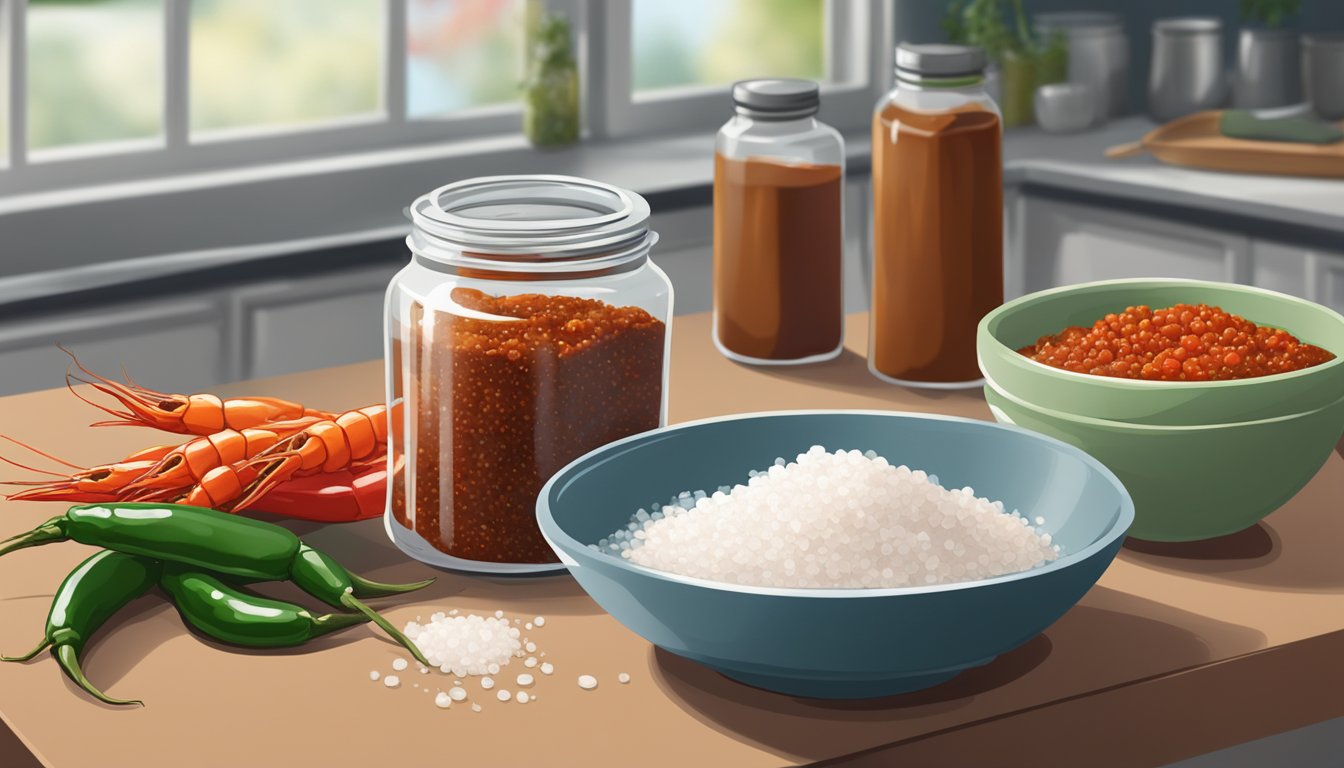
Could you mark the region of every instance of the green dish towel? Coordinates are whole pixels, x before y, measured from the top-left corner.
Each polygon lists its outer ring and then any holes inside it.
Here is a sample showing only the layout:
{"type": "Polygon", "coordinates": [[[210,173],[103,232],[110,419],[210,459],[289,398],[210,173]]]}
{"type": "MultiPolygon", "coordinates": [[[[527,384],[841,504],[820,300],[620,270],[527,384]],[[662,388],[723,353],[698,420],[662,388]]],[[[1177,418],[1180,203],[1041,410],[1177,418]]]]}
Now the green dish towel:
{"type": "Polygon", "coordinates": [[[1264,119],[1243,110],[1225,110],[1221,116],[1219,129],[1222,135],[1232,138],[1254,140],[1317,144],[1330,144],[1344,140],[1344,132],[1328,123],[1302,118],[1286,118],[1264,119]]]}

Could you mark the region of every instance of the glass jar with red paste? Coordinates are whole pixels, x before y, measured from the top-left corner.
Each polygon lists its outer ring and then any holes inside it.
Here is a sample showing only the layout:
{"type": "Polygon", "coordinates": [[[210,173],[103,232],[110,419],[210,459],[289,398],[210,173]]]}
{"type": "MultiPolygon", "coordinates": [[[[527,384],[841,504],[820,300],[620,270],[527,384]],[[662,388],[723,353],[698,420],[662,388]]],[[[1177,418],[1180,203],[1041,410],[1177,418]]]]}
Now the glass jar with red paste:
{"type": "Polygon", "coordinates": [[[648,257],[658,237],[649,227],[649,205],[636,193],[589,180],[559,176],[505,176],[473,179],[444,186],[416,200],[410,210],[414,228],[407,240],[413,259],[389,285],[386,308],[388,402],[391,407],[388,531],[400,548],[415,558],[440,566],[487,573],[544,572],[558,568],[557,559],[535,525],[535,499],[544,481],[570,461],[609,442],[665,424],[672,290],[669,279],[648,257]]]}

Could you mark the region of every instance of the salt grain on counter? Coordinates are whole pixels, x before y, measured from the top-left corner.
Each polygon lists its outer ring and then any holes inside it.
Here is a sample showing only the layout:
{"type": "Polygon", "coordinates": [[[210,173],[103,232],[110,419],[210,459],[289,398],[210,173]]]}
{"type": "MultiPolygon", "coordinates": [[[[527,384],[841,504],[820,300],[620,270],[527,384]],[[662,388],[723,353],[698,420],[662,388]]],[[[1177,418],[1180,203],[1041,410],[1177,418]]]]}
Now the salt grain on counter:
{"type": "Polygon", "coordinates": [[[554,669],[553,665],[548,662],[544,662],[540,664],[540,670],[543,674],[547,675],[551,675],[553,673],[554,669]]]}
{"type": "Polygon", "coordinates": [[[520,692],[515,696],[517,703],[523,704],[527,703],[530,699],[529,695],[525,692],[520,692]]]}
{"type": "Polygon", "coordinates": [[[511,698],[511,694],[509,690],[505,689],[502,689],[497,692],[497,699],[502,702],[508,702],[511,698]]]}
{"type": "Polygon", "coordinates": [[[474,703],[470,706],[473,712],[482,712],[482,707],[478,704],[474,703]]]}
{"type": "Polygon", "coordinates": [[[1028,570],[1057,559],[1059,551],[1050,534],[1037,531],[1026,517],[1006,512],[1002,502],[976,497],[972,488],[946,489],[924,471],[894,466],[871,451],[828,451],[815,445],[791,463],[779,458],[767,471],[753,472],[747,483],[713,492],[684,492],[651,515],[641,508],[628,524],[589,548],[627,559],[636,564],[678,574],[743,585],[802,588],[884,588],[972,581],[1028,570]]]}
{"type": "Polygon", "coordinates": [[[527,657],[524,662],[524,666],[529,668],[533,668],[537,666],[538,662],[535,657],[527,657]]]}
{"type": "Polygon", "coordinates": [[[622,672],[618,676],[618,682],[622,684],[626,684],[630,682],[630,674],[622,672]]]}
{"type": "Polygon", "coordinates": [[[405,634],[424,653],[430,664],[446,674],[452,673],[455,677],[488,674],[492,664],[499,668],[507,665],[514,654],[521,651],[520,631],[499,617],[483,617],[476,615],[455,616],[441,612],[431,615],[428,625],[410,621],[405,627],[405,634]]]}
{"type": "Polygon", "coordinates": [[[542,615],[534,618],[533,623],[536,627],[543,627],[545,624],[545,619],[542,615]]]}
{"type": "Polygon", "coordinates": [[[406,670],[408,666],[408,662],[402,658],[397,658],[392,663],[392,668],[396,671],[402,671],[406,670]]]}
{"type": "Polygon", "coordinates": [[[524,646],[525,650],[529,653],[533,653],[536,652],[537,646],[531,642],[527,642],[524,646]]]}
{"type": "Polygon", "coordinates": [[[379,672],[375,670],[369,672],[369,678],[371,681],[375,681],[379,680],[380,676],[381,676],[379,672]]]}
{"type": "Polygon", "coordinates": [[[493,688],[495,683],[492,678],[487,676],[482,678],[480,682],[482,689],[489,690],[493,688]]]}
{"type": "Polygon", "coordinates": [[[398,687],[400,683],[399,677],[395,675],[389,675],[384,678],[384,684],[386,687],[393,688],[398,687]]]}
{"type": "Polygon", "coordinates": [[[524,673],[518,675],[516,679],[517,686],[526,687],[533,685],[534,681],[533,675],[524,673]]]}
{"type": "Polygon", "coordinates": [[[533,628],[533,624],[529,622],[524,625],[525,630],[532,630],[533,628]]]}
{"type": "Polygon", "coordinates": [[[588,675],[580,675],[578,678],[578,683],[579,687],[585,690],[591,690],[596,688],[598,684],[597,680],[594,676],[588,675]]]}
{"type": "Polygon", "coordinates": [[[456,685],[448,691],[448,695],[452,700],[459,701],[464,701],[467,697],[467,693],[465,689],[456,685]]]}
{"type": "Polygon", "coordinates": [[[448,694],[440,691],[435,697],[435,703],[437,707],[445,709],[449,708],[451,706],[452,700],[448,694]]]}

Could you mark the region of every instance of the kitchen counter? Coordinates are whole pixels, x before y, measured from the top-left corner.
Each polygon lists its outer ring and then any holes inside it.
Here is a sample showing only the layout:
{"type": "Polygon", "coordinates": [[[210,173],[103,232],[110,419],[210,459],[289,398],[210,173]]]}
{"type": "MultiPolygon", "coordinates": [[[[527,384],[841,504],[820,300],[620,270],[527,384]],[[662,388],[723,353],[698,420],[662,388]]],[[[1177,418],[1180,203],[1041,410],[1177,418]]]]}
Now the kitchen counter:
{"type": "Polygon", "coordinates": [[[1005,185],[1034,185],[1152,206],[1171,206],[1207,212],[1221,216],[1251,218],[1288,226],[1305,227],[1344,235],[1344,180],[1226,173],[1167,165],[1148,155],[1119,160],[1107,160],[1102,153],[1109,147],[1138,140],[1158,125],[1144,117],[1134,116],[1115,120],[1098,129],[1076,134],[1050,134],[1033,127],[1011,129],[1005,134],[1005,185]]]}
{"type": "MultiPolygon", "coordinates": [[[[418,765],[434,760],[464,765],[694,765],[775,766],[834,760],[831,764],[1074,765],[1162,764],[1344,714],[1344,572],[1337,551],[1344,534],[1344,459],[1334,454],[1307,488],[1263,524],[1218,541],[1179,545],[1130,543],[1085,599],[1046,632],[997,660],[929,691],[870,701],[834,702],[795,699],[739,685],[691,662],[657,651],[602,612],[567,576],[505,580],[444,573],[425,591],[376,602],[396,625],[443,609],[548,620],[528,633],[557,671],[538,678],[535,704],[500,703],[468,681],[479,714],[462,702],[440,711],[425,688],[447,688],[452,677],[407,670],[395,691],[369,679],[370,669],[386,674],[404,651],[373,629],[358,626],[294,651],[247,652],[211,643],[186,630],[161,596],[141,598],[115,617],[84,654],[87,675],[112,696],[144,699],[145,708],[114,708],[91,700],[66,681],[49,655],[0,669],[0,765],[133,766],[418,765]],[[586,692],[575,684],[578,674],[595,675],[600,687],[586,692]]],[[[673,422],[744,411],[798,408],[876,408],[990,417],[979,391],[944,393],[907,390],[879,383],[866,373],[866,316],[850,316],[845,354],[831,363],[801,368],[755,370],[728,362],[712,350],[706,314],[676,318],[670,415],[673,422]]],[[[0,399],[3,430],[76,462],[98,464],[156,441],[146,429],[86,429],[100,415],[61,389],[0,399]]],[[[89,549],[67,542],[0,557],[0,651],[26,651],[38,640],[53,590],[89,549]]],[[[338,410],[381,398],[381,364],[369,363],[225,387],[221,395],[265,394],[338,410]]],[[[376,579],[409,582],[435,573],[403,557],[386,539],[380,520],[341,526],[291,525],[304,539],[376,579]]],[[[59,505],[3,503],[0,538],[28,528],[58,512],[59,505]]],[[[511,665],[496,678],[511,682],[520,669],[511,665]]]]}
{"type": "MultiPolygon", "coordinates": [[[[657,227],[661,213],[711,204],[713,136],[708,134],[591,141],[560,150],[533,151],[519,137],[501,137],[198,174],[0,198],[0,242],[43,245],[40,249],[11,249],[0,285],[0,306],[59,301],[73,292],[111,296],[118,286],[178,279],[176,286],[264,277],[286,269],[321,270],[325,261],[312,255],[379,244],[395,250],[410,228],[401,210],[420,194],[443,183],[476,175],[508,173],[558,173],[590,177],[635,190],[649,197],[657,227]],[[152,220],[157,226],[127,226],[152,220]]],[[[1103,158],[1106,147],[1137,140],[1155,125],[1145,117],[1118,118],[1097,130],[1067,135],[1048,134],[1034,127],[1008,129],[1004,141],[1005,183],[1009,188],[1031,186],[1137,205],[1187,209],[1167,213],[1182,218],[1192,211],[1332,234],[1344,233],[1344,181],[1230,174],[1173,167],[1146,156],[1116,161],[1103,158]]],[[[846,133],[847,171],[854,177],[866,175],[870,167],[870,137],[865,129],[846,133]]],[[[389,249],[376,245],[367,252],[381,254],[389,249]]]]}

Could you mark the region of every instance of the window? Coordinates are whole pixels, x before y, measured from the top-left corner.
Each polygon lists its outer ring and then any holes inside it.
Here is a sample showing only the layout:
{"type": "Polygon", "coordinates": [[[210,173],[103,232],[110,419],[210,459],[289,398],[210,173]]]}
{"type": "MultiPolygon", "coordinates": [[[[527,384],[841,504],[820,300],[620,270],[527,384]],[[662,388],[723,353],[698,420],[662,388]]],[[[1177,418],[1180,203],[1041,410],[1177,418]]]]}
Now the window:
{"type": "Polygon", "coordinates": [[[407,10],[406,43],[406,63],[407,113],[410,118],[441,117],[465,110],[515,104],[518,100],[518,85],[523,77],[524,3],[519,0],[410,0],[407,10]]]}
{"type": "Polygon", "coordinates": [[[525,20],[544,9],[570,17],[582,76],[583,121],[594,138],[714,129],[729,113],[725,86],[738,78],[787,75],[817,79],[823,83],[823,119],[842,127],[861,125],[888,79],[891,0],[257,0],[0,0],[0,142],[0,188],[7,192],[39,192],[475,137],[497,147],[520,141],[520,87],[526,75],[525,20]]]}
{"type": "Polygon", "coordinates": [[[225,136],[240,130],[288,128],[325,121],[382,115],[383,109],[381,78],[386,17],[382,0],[192,0],[190,7],[189,124],[192,137],[225,136]]]}
{"type": "Polygon", "coordinates": [[[95,3],[77,3],[30,0],[26,19],[27,143],[33,161],[68,156],[69,151],[93,145],[122,142],[160,144],[162,135],[164,10],[161,0],[105,0],[95,3]]]}
{"type": "Polygon", "coordinates": [[[663,0],[634,0],[632,7],[633,90],[635,95],[676,87],[719,86],[757,76],[790,77],[825,80],[825,2],[821,0],[680,0],[674,3],[663,0]]]}
{"type": "Polygon", "coordinates": [[[841,128],[865,124],[874,103],[889,82],[891,3],[866,0],[613,0],[602,4],[606,13],[603,40],[608,67],[600,86],[605,99],[606,133],[619,136],[663,131],[708,130],[724,122],[731,110],[726,86],[736,80],[763,77],[801,77],[822,83],[822,119],[841,128]]]}

